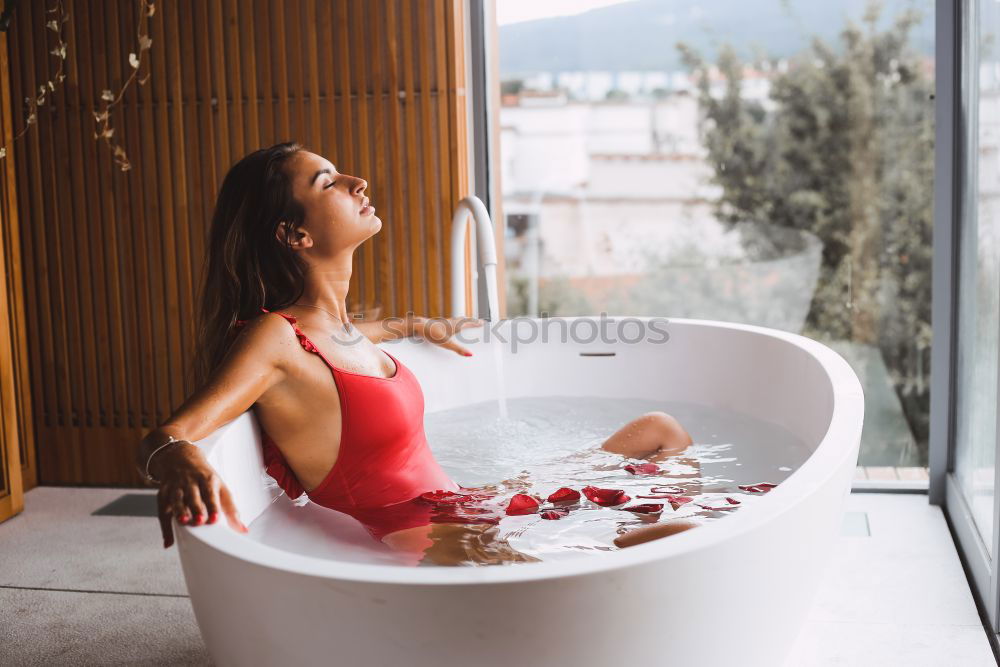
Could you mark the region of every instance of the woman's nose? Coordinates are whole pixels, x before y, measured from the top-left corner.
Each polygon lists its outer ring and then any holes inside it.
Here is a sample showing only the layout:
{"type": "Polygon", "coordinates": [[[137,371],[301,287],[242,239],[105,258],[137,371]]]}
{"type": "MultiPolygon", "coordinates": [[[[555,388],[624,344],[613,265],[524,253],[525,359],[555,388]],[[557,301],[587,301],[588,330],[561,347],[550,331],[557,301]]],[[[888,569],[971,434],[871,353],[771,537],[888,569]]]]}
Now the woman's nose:
{"type": "Polygon", "coordinates": [[[361,194],[366,190],[368,186],[367,182],[363,179],[359,178],[354,191],[357,194],[361,194]]]}

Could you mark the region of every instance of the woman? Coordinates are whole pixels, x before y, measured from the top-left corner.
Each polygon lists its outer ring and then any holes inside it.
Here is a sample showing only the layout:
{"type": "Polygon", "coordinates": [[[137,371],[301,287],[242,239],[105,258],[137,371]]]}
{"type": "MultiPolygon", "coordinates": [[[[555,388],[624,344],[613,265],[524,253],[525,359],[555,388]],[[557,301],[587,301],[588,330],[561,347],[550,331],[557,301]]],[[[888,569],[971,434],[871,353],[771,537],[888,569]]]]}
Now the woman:
{"type": "MultiPolygon", "coordinates": [[[[290,141],[252,152],[234,165],[224,178],[213,216],[200,307],[197,390],[160,426],[141,440],[136,462],[158,485],[159,518],[166,548],[173,543],[171,516],[188,526],[215,522],[222,511],[233,529],[246,532],[227,488],[193,443],[253,406],[263,432],[268,471],[293,498],[304,492],[316,503],[352,514],[386,545],[434,563],[458,563],[469,554],[455,554],[455,544],[492,545],[495,523],[456,513],[435,513],[414,498],[428,491],[463,491],[434,461],[423,435],[423,400],[417,380],[402,363],[375,345],[388,339],[417,335],[464,356],[472,354],[452,338],[459,329],[483,324],[475,320],[408,318],[391,327],[379,322],[352,324],[346,304],[354,250],[383,226],[365,194],[366,180],[338,172],[330,162],[290,141]]],[[[627,424],[602,444],[604,449],[630,457],[658,459],[684,451],[692,439],[670,415],[653,411],[627,424]]],[[[653,524],[619,537],[615,543],[625,547],[693,526],[689,521],[653,524]]],[[[498,548],[491,558],[518,559],[516,553],[498,548]]]]}

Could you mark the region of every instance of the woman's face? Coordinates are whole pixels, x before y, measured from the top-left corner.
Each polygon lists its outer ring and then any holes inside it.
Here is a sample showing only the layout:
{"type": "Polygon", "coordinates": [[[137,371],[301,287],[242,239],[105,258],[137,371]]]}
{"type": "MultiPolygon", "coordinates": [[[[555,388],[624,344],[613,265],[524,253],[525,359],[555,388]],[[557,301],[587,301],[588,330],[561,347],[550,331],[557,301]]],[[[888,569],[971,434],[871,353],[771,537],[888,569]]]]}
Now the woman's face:
{"type": "Polygon", "coordinates": [[[316,154],[302,150],[289,159],[289,172],[292,176],[293,195],[305,209],[305,221],[298,231],[306,233],[292,240],[294,247],[310,247],[312,251],[331,256],[345,250],[351,251],[380,230],[382,222],[375,214],[374,207],[364,208],[369,201],[365,193],[368,184],[364,179],[340,173],[328,160],[316,154]]]}

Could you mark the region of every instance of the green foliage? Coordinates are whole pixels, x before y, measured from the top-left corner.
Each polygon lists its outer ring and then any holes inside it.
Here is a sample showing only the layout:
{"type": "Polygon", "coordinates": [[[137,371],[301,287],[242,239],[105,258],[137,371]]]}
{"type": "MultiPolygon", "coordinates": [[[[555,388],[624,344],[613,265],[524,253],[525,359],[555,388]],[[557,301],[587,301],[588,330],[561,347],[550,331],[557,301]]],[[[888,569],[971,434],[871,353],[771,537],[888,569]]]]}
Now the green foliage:
{"type": "Polygon", "coordinates": [[[517,79],[503,80],[500,85],[501,94],[506,95],[513,95],[520,94],[524,88],[524,84],[523,80],[517,79]]]}
{"type": "Polygon", "coordinates": [[[841,33],[839,49],[815,38],[810,48],[786,62],[756,62],[757,69],[772,72],[769,99],[764,103],[742,97],[744,64],[730,47],[721,48],[714,68],[689,46],[678,44],[681,55],[697,81],[703,138],[721,195],[715,206],[719,219],[731,225],[749,219],[813,232],[823,241],[821,277],[807,320],[806,335],[879,345],[918,441],[926,452],[929,372],[933,166],[933,83],[909,38],[920,17],[915,11],[902,12],[885,30],[878,27],[880,4],[872,2],[861,24],[849,23],[841,33]],[[716,71],[723,84],[721,92],[712,83],[716,71]]]}

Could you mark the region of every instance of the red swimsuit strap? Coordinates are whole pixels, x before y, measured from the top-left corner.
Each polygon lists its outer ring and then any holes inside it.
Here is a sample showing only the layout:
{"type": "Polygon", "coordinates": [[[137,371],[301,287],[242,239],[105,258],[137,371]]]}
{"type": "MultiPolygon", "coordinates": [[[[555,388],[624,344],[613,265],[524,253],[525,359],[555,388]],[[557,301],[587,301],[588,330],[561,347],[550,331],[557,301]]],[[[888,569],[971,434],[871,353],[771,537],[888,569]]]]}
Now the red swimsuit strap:
{"type": "MultiPolygon", "coordinates": [[[[290,323],[302,347],[308,351],[316,354],[322,358],[327,365],[333,367],[330,363],[318,348],[306,335],[299,327],[297,323],[297,318],[288,314],[278,311],[270,311],[262,306],[260,310],[264,313],[273,312],[281,316],[290,323]]],[[[235,327],[240,328],[246,324],[249,320],[236,320],[235,327]]]]}
{"type": "MultiPolygon", "coordinates": [[[[293,324],[297,330],[297,320],[295,317],[279,311],[272,311],[280,315],[293,324]]],[[[237,319],[235,322],[235,327],[240,328],[245,325],[250,321],[246,320],[237,319]]],[[[260,308],[261,312],[266,313],[272,312],[262,306],[260,308]]]]}

